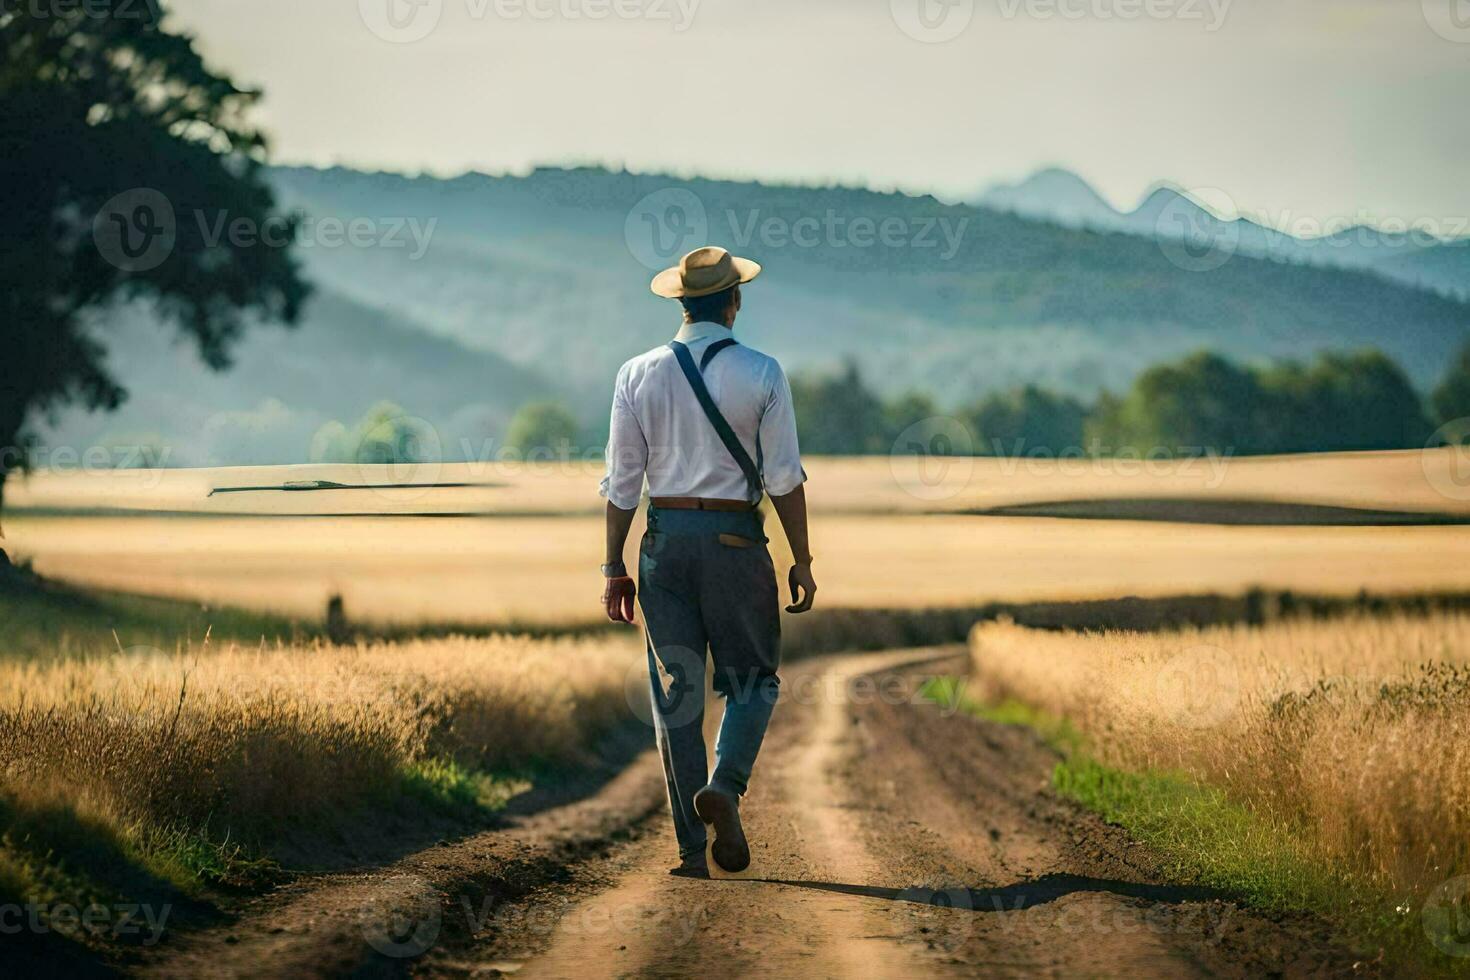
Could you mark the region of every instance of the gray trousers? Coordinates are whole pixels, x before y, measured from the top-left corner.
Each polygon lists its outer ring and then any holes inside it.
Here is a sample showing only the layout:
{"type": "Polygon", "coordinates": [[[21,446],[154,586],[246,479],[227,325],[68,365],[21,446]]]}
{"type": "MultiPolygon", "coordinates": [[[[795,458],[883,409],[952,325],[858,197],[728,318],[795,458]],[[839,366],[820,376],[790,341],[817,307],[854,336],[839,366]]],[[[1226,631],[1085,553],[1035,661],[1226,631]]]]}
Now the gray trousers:
{"type": "Polygon", "coordinates": [[[649,509],[648,528],[639,550],[639,597],[647,632],[653,720],[664,768],[681,858],[704,852],[707,831],[693,810],[693,795],[708,783],[739,796],[745,793],[779,690],[779,596],[774,569],[758,514],[649,509]],[[707,647],[713,664],[712,687],[726,702],[711,776],[703,731],[707,647]]]}

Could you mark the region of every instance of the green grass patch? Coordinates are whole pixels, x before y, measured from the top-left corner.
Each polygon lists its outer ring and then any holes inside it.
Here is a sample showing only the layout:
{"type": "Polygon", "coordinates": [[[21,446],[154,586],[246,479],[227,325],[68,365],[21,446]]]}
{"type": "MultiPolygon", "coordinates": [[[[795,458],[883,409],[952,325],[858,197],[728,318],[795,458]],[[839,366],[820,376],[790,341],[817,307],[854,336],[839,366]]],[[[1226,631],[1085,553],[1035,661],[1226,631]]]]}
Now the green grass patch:
{"type": "Polygon", "coordinates": [[[1230,892],[1255,908],[1272,911],[1323,908],[1340,904],[1343,884],[1317,868],[1300,852],[1285,828],[1271,827],[1217,789],[1195,783],[1182,775],[1155,772],[1131,773],[1109,768],[1085,756],[1072,756],[1055,766],[1052,783],[1058,792],[1128,830],[1133,837],[1169,858],[1171,874],[1230,892]]]}
{"type": "Polygon", "coordinates": [[[952,677],[936,677],[926,680],[921,689],[921,696],[941,705],[951,712],[959,710],[992,723],[1030,728],[1040,734],[1046,742],[1068,756],[1080,753],[1083,747],[1083,740],[1080,732],[1066,719],[1045,714],[1020,701],[1009,699],[996,703],[979,702],[969,697],[964,679],[952,677]]]}
{"type": "Polygon", "coordinates": [[[284,880],[286,874],[275,860],[237,842],[213,840],[206,832],[184,828],[156,828],[136,827],[129,834],[130,851],[138,866],[159,879],[167,881],[184,893],[198,894],[203,886],[217,887],[236,891],[259,892],[284,880]]]}
{"type": "MultiPolygon", "coordinates": [[[[1362,950],[1382,950],[1386,960],[1408,975],[1470,977],[1470,959],[1446,955],[1428,940],[1420,912],[1423,903],[1377,892],[1372,886],[1314,860],[1303,845],[1300,829],[1273,823],[1214,788],[1181,773],[1123,771],[1097,761],[1084,736],[1067,721],[1013,700],[990,704],[970,699],[960,678],[934,678],[921,691],[928,699],[987,721],[1032,729],[1062,756],[1052,772],[1052,786],[1060,794],[1121,827],[1164,859],[1167,874],[1177,881],[1207,886],[1229,893],[1246,906],[1268,913],[1307,912],[1334,923],[1362,950]]],[[[1465,943],[1465,937],[1450,920],[1445,927],[1445,941],[1465,943]]]]}
{"type": "Polygon", "coordinates": [[[520,774],[490,773],[469,769],[451,759],[434,759],[411,764],[403,774],[403,789],[408,796],[433,809],[455,816],[471,816],[477,814],[489,814],[504,809],[511,799],[531,788],[531,780],[520,774]]]}

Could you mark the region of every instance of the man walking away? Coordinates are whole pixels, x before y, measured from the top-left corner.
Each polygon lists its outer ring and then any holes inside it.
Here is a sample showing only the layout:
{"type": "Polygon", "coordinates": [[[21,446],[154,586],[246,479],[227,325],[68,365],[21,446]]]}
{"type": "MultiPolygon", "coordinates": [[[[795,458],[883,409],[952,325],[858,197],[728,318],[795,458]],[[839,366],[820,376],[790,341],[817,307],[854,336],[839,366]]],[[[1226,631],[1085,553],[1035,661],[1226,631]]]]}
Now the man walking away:
{"type": "Polygon", "coordinates": [[[632,623],[634,596],[639,596],[646,626],[653,713],[680,853],[676,875],[707,878],[707,826],[713,826],[712,857],[726,872],[742,872],[751,861],[739,811],[779,690],[779,593],[758,506],[763,493],[769,494],[795,557],[788,578],[794,614],[811,609],[816,589],[811,567],[802,469],[789,383],[777,361],[737,342],[731,334],[742,303],[741,286],[757,277],[760,265],[705,246],[654,278],[652,292],[682,303],[685,319],[673,342],[627,361],[616,376],[603,493],[607,500],[604,606],[611,620],[632,623]],[[713,662],[713,688],[726,702],[711,776],[702,729],[707,647],[713,662]],[[651,501],[639,557],[639,592],[624,566],[623,550],[646,477],[651,501]]]}

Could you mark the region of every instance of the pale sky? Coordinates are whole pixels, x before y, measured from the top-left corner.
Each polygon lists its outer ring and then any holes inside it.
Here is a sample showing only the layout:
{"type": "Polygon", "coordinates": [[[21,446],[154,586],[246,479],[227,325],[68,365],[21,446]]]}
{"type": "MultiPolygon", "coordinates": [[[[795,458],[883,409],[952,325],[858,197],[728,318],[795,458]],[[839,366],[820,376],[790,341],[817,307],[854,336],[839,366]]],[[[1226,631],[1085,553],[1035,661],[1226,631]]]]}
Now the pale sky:
{"type": "Polygon", "coordinates": [[[1462,222],[1470,216],[1470,0],[173,0],[176,23],[197,33],[208,60],[267,91],[263,114],[278,162],[346,165],[413,172],[522,171],[538,163],[602,162],[638,170],[801,181],[828,180],[957,196],[1055,164],[1078,171],[1118,206],[1131,207],[1155,180],[1173,180],[1227,211],[1231,205],[1280,227],[1306,218],[1462,222]]]}

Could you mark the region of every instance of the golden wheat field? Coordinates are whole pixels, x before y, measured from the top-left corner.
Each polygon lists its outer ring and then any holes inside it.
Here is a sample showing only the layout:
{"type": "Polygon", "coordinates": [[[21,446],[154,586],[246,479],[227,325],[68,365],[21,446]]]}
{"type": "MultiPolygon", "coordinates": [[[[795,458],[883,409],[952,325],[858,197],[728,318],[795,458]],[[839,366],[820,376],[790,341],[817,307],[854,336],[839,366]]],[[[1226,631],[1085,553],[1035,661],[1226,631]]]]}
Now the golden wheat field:
{"type": "MultiPolygon", "coordinates": [[[[304,616],[319,616],[329,595],[340,592],[352,619],[380,623],[432,622],[570,624],[600,619],[602,528],[600,518],[454,519],[416,520],[372,518],[338,521],[300,518],[24,517],[11,521],[19,554],[33,556],[39,572],[68,581],[114,590],[182,597],[304,616]]],[[[1021,601],[1240,591],[1254,585],[1328,593],[1470,589],[1470,527],[1227,527],[1122,521],[1075,521],[935,515],[843,516],[815,519],[812,537],[823,607],[885,607],[963,606],[993,600],[1021,601]]],[[[768,523],[778,566],[787,553],[778,529],[768,523]]]]}
{"type": "Polygon", "coordinates": [[[1014,699],[1074,723],[1103,762],[1132,770],[1182,771],[1248,804],[1323,865],[1359,874],[1377,886],[1403,894],[1424,889],[1470,863],[1470,614],[1287,621],[1263,627],[1229,626],[1169,633],[1068,633],[1037,631],[1002,623],[977,625],[970,638],[974,681],[988,699],[1014,699]]]}
{"type": "MultiPolygon", "coordinates": [[[[0,660],[0,802],[16,811],[65,812],[144,855],[168,862],[180,836],[204,835],[225,828],[236,841],[267,845],[306,814],[349,814],[356,806],[397,798],[417,784],[444,792],[464,781],[473,795],[477,773],[512,771],[534,763],[575,764],[613,727],[629,718],[625,679],[645,676],[634,637],[624,640],[532,640],[519,637],[422,641],[372,646],[135,650],[109,657],[37,665],[0,660]]],[[[0,845],[0,877],[24,878],[27,859],[0,845]]]]}
{"type": "MultiPolygon", "coordinates": [[[[489,811],[524,789],[588,767],[647,699],[646,665],[637,631],[546,641],[515,635],[352,645],[214,643],[188,629],[96,632],[74,639],[67,617],[90,600],[43,582],[26,614],[71,657],[0,658],[0,894],[78,900],[111,887],[115,867],[194,890],[212,884],[262,890],[295,861],[325,867],[321,854],[372,846],[373,831],[395,812],[416,832],[483,825],[489,811]],[[184,636],[169,649],[126,648],[137,636],[184,636]]],[[[1204,462],[1165,473],[1043,469],[1057,461],[812,460],[808,490],[822,609],[964,608],[990,602],[1241,592],[1253,586],[1316,593],[1470,591],[1470,513],[1418,453],[1204,462]],[[1065,500],[1093,507],[1092,520],[1042,516],[1065,500]],[[1025,516],[994,509],[1039,504],[1025,516]]],[[[1284,837],[1301,837],[1309,858],[1394,888],[1417,887],[1470,860],[1470,616],[1434,615],[1151,634],[1080,635],[984,624],[972,634],[977,673],[991,696],[1017,698],[1076,721],[1115,765],[1185,771],[1259,810],[1284,837]]],[[[492,473],[344,467],[37,475],[8,494],[5,549],[48,579],[95,588],[201,600],[222,634],[221,605],[318,619],[334,594],[359,625],[572,626],[599,621],[603,535],[595,465],[492,473]],[[216,491],[233,487],[276,487],[301,479],[346,483],[483,482],[491,487],[216,491]]],[[[815,649],[845,649],[853,621],[903,619],[881,613],[802,620],[839,638],[815,649]]],[[[950,612],[929,613],[953,640],[966,625],[950,612]]],[[[773,517],[767,525],[779,566],[790,556],[773,517]]],[[[872,636],[912,632],[897,621],[872,636]]]]}
{"type": "MultiPolygon", "coordinates": [[[[1445,453],[1377,453],[1267,459],[1167,461],[818,459],[811,461],[812,539],[825,607],[959,606],[994,600],[1018,601],[1241,590],[1251,586],[1333,592],[1470,589],[1470,526],[1326,526],[1316,517],[1272,526],[979,515],[957,512],[1060,501],[1191,500],[1238,507],[1246,501],[1464,514],[1470,504],[1451,495],[1454,459],[1445,453]]],[[[595,464],[510,467],[291,467],[83,474],[38,474],[11,490],[6,546],[47,575],[94,586],[315,616],[334,592],[345,596],[349,616],[367,622],[577,623],[597,620],[602,536],[595,464]],[[211,488],[278,485],[306,478],[345,482],[489,482],[491,487],[208,494],[211,488]]],[[[773,522],[768,525],[779,563],[785,544],[773,522]]]]}
{"type": "MultiPolygon", "coordinates": [[[[952,512],[1059,501],[1141,498],[1265,501],[1470,515],[1470,479],[1463,450],[1341,453],[1272,457],[1161,459],[813,457],[806,460],[812,508],[815,512],[863,514],[952,512]]],[[[600,461],[428,463],[391,465],[303,465],[188,469],[44,471],[13,479],[6,487],[8,507],[93,512],[99,509],[221,514],[394,514],[597,515],[603,508],[596,492],[603,465],[600,461]],[[317,480],[349,484],[458,484],[453,486],[296,493],[212,493],[223,488],[283,485],[317,480]]]]}

